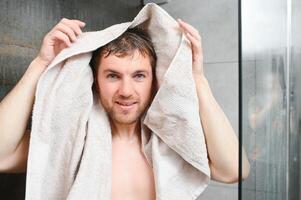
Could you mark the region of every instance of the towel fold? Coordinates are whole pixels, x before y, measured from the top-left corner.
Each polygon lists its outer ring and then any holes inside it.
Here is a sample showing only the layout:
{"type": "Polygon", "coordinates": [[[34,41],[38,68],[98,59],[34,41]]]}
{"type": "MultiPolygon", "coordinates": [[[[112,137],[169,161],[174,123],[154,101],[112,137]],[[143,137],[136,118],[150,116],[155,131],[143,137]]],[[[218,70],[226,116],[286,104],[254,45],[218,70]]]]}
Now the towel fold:
{"type": "Polygon", "coordinates": [[[32,118],[32,126],[28,159],[26,185],[26,200],[58,200],[62,199],[77,200],[87,199],[92,200],[111,200],[112,146],[112,141],[110,124],[105,111],[92,90],[93,78],[92,68],[89,64],[93,51],[115,39],[129,28],[139,26],[148,31],[152,39],[157,56],[156,76],[158,81],[158,90],[149,108],[141,119],[141,134],[143,151],[154,172],[156,195],[156,200],[195,200],[207,186],[210,179],[210,173],[204,136],[199,115],[199,107],[195,84],[192,73],[192,57],[190,44],[180,29],[177,22],[169,14],[156,4],[150,3],[143,7],[133,21],[114,25],[100,31],[82,33],[70,47],[63,50],[57,55],[38,80],[32,118]]]}

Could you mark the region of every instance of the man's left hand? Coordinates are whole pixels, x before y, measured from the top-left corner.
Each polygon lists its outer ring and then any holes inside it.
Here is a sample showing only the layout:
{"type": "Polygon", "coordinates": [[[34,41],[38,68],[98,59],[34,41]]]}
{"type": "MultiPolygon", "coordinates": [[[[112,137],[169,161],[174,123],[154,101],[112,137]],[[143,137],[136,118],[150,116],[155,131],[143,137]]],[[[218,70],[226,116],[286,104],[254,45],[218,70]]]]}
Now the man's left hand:
{"type": "Polygon", "coordinates": [[[180,26],[183,30],[191,44],[192,54],[192,70],[194,78],[204,78],[203,63],[203,53],[202,48],[201,37],[198,30],[191,25],[184,21],[180,19],[178,19],[178,22],[180,26]]]}

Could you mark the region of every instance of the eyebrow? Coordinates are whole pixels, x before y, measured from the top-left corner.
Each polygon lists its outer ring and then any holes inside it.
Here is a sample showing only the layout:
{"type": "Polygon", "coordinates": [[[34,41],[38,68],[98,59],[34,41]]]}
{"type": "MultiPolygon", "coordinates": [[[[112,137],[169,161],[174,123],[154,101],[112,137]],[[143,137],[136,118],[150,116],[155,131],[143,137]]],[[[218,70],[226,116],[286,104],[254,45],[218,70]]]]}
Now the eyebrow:
{"type": "MultiPolygon", "coordinates": [[[[114,70],[108,69],[104,70],[104,73],[111,73],[120,74],[120,73],[114,70]]],[[[149,74],[147,70],[137,70],[132,74],[142,73],[146,73],[148,76],[149,74]]]]}

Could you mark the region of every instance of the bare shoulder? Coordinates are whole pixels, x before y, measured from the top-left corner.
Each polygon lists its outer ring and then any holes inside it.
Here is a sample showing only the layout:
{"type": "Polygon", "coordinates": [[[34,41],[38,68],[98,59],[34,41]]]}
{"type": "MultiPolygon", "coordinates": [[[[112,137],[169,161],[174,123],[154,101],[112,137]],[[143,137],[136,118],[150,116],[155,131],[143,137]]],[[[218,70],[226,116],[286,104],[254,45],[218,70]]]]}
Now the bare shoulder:
{"type": "Polygon", "coordinates": [[[11,154],[0,160],[0,173],[22,173],[26,172],[28,155],[29,145],[30,135],[30,131],[32,130],[26,130],[25,134],[24,134],[22,139],[16,150],[11,154]]]}

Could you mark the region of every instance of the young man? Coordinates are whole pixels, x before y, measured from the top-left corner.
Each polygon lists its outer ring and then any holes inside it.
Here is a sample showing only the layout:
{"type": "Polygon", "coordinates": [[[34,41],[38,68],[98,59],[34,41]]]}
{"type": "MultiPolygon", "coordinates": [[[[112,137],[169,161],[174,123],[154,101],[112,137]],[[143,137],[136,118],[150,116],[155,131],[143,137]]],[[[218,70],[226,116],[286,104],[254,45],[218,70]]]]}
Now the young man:
{"type": "MultiPolygon", "coordinates": [[[[156,60],[156,56],[150,39],[147,34],[136,30],[128,30],[122,36],[94,52],[91,62],[94,71],[95,81],[93,88],[99,95],[99,100],[109,115],[112,131],[112,154],[113,158],[112,199],[123,199],[127,197],[133,199],[155,199],[154,179],[152,170],[143,154],[141,149],[140,126],[139,120],[150,104],[155,91],[155,75],[154,71],[156,60]]],[[[0,172],[24,172],[26,168],[27,155],[29,142],[29,134],[24,134],[30,113],[33,105],[35,88],[39,77],[48,65],[57,54],[76,40],[84,23],[78,20],[62,19],[44,38],[42,46],[38,55],[32,62],[21,79],[15,87],[0,103],[0,172]]],[[[185,33],[191,43],[193,59],[193,71],[200,107],[200,116],[204,131],[208,153],[212,179],[220,182],[231,183],[238,181],[238,141],[233,129],[225,115],[214,98],[203,72],[203,58],[200,35],[196,29],[183,21],[179,20],[179,25],[185,33]]],[[[249,164],[244,153],[243,155],[243,178],[247,178],[249,171],[249,164]]]]}
{"type": "Polygon", "coordinates": [[[137,29],[130,29],[113,41],[93,52],[91,64],[94,73],[95,81],[93,88],[98,95],[100,102],[108,114],[111,126],[112,134],[112,199],[123,199],[127,197],[130,199],[155,199],[155,193],[154,176],[142,150],[140,132],[140,118],[150,104],[155,92],[156,82],[155,76],[156,56],[154,48],[148,35],[137,29]]]}

